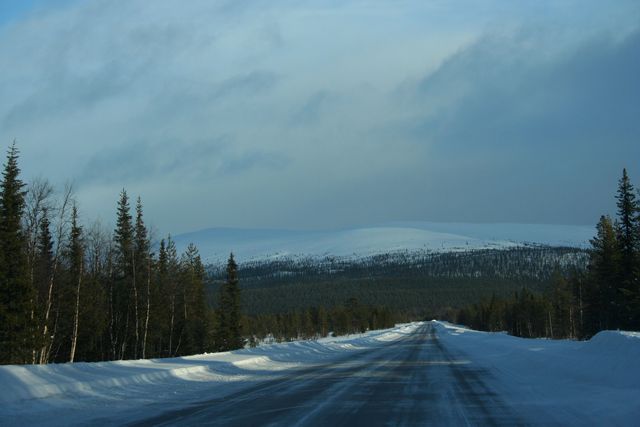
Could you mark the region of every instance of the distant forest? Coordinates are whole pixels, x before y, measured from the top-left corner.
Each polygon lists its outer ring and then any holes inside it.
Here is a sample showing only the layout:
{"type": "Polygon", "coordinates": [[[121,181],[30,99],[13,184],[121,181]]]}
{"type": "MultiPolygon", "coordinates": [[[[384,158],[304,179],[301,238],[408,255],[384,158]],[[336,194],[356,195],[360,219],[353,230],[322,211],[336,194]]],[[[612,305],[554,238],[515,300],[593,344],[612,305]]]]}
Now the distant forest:
{"type": "MultiPolygon", "coordinates": [[[[242,279],[242,303],[246,331],[250,331],[249,341],[269,339],[277,341],[324,336],[330,331],[341,334],[391,326],[397,322],[437,318],[453,319],[461,308],[495,295],[505,297],[524,287],[539,295],[548,287],[553,271],[557,270],[565,274],[586,270],[589,253],[583,249],[531,246],[502,250],[481,250],[451,253],[399,253],[380,255],[358,260],[332,257],[321,259],[285,259],[244,263],[239,266],[239,274],[242,279]]],[[[208,293],[212,307],[218,304],[218,290],[225,282],[224,267],[209,265],[208,270],[208,293]]]]}
{"type": "Polygon", "coordinates": [[[95,361],[166,357],[236,349],[268,337],[274,340],[326,336],[329,332],[346,333],[392,326],[395,320],[388,309],[362,306],[354,302],[344,308],[319,309],[302,313],[286,313],[266,320],[242,314],[240,280],[233,255],[223,268],[225,279],[215,285],[215,305],[211,304],[206,290],[207,276],[196,246],[190,244],[183,254],[179,254],[170,236],[155,245],[145,222],[142,202],[139,196],[133,209],[127,192],[123,189],[114,207],[116,227],[110,231],[98,221],[85,225],[80,224],[80,210],[69,185],[59,194],[46,179],[37,179],[27,184],[20,179],[18,148],[13,143],[8,152],[0,184],[0,364],[38,364],[81,361],[95,361]]]}
{"type": "MultiPolygon", "coordinates": [[[[353,298],[363,305],[388,307],[398,317],[406,320],[440,316],[492,295],[506,296],[523,287],[536,291],[543,291],[548,284],[552,273],[556,268],[566,274],[587,269],[588,251],[575,248],[555,248],[540,246],[528,246],[510,249],[479,250],[448,253],[416,253],[406,252],[374,256],[359,260],[328,257],[321,259],[284,259],[273,261],[258,261],[241,264],[239,268],[243,291],[243,309],[249,315],[275,314],[318,307],[338,307],[353,298]]],[[[224,281],[224,270],[214,266],[208,266],[210,295],[214,304],[216,300],[216,284],[224,281]]]]}
{"type": "Polygon", "coordinates": [[[400,321],[443,318],[491,331],[505,331],[525,337],[586,338],[603,329],[640,327],[640,211],[635,191],[625,170],[618,187],[618,218],[601,217],[591,249],[526,246],[516,248],[446,253],[400,252],[354,260],[345,258],[297,259],[237,263],[232,254],[225,265],[204,266],[196,247],[191,245],[180,255],[170,236],[156,242],[145,223],[142,200],[138,197],[133,207],[124,188],[114,206],[116,228],[108,230],[98,221],[81,225],[79,209],[70,186],[58,193],[44,178],[25,184],[21,179],[16,144],[9,149],[0,184],[0,364],[34,364],[164,357],[237,349],[247,345],[351,333],[389,327],[400,321]]]}
{"type": "Polygon", "coordinates": [[[615,329],[640,330],[640,206],[636,192],[625,169],[619,182],[616,197],[617,215],[615,219],[605,215],[600,218],[596,228],[596,236],[592,239],[586,271],[577,269],[568,273],[556,268],[548,286],[541,292],[536,293],[525,287],[509,297],[497,294],[481,302],[470,305],[456,313],[451,319],[477,329],[492,331],[506,331],[511,334],[524,337],[575,338],[583,339],[591,337],[599,331],[615,329]]]}

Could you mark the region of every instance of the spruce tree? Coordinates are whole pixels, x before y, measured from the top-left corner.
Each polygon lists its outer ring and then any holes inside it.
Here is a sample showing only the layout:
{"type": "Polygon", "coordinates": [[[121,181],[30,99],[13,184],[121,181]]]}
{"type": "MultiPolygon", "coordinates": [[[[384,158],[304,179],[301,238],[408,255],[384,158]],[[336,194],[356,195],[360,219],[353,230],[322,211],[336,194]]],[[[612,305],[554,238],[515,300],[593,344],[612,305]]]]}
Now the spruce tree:
{"type": "Polygon", "coordinates": [[[618,222],[618,239],[621,255],[621,278],[624,285],[629,285],[634,279],[634,272],[638,247],[637,223],[638,207],[634,188],[629,179],[626,169],[623,169],[623,175],[618,184],[617,204],[618,222]]]}
{"type": "Polygon", "coordinates": [[[19,153],[15,143],[9,149],[0,184],[0,363],[25,363],[33,360],[33,311],[34,293],[33,288],[28,278],[27,261],[25,252],[27,243],[21,228],[21,223],[25,202],[24,183],[19,179],[20,170],[18,166],[19,153]]]}
{"type": "Polygon", "coordinates": [[[136,303],[135,305],[138,309],[136,315],[136,325],[137,329],[136,336],[139,337],[136,341],[140,341],[141,358],[146,358],[146,347],[150,317],[151,301],[151,276],[150,272],[151,268],[150,243],[148,237],[148,232],[144,222],[141,198],[138,197],[136,205],[136,218],[134,230],[134,269],[133,274],[134,294],[136,298],[136,303]]]}
{"type": "Polygon", "coordinates": [[[183,327],[181,313],[181,289],[179,281],[179,263],[175,243],[169,235],[165,250],[165,265],[160,268],[164,270],[162,281],[163,290],[166,300],[166,307],[168,311],[165,316],[167,323],[167,330],[166,339],[167,347],[166,354],[170,356],[175,356],[179,350],[182,336],[183,327]]]}
{"type": "Polygon", "coordinates": [[[241,329],[240,296],[239,281],[237,271],[238,267],[234,258],[233,253],[231,253],[227,265],[227,281],[220,287],[219,305],[217,311],[217,325],[216,344],[218,351],[228,351],[245,347],[241,329]]]}
{"type": "Polygon", "coordinates": [[[623,169],[623,175],[619,182],[617,197],[618,219],[617,234],[620,251],[620,292],[625,300],[622,306],[621,327],[633,327],[634,319],[637,315],[635,311],[635,298],[638,293],[638,253],[639,249],[638,222],[638,213],[639,209],[634,188],[630,181],[626,169],[623,169]]]}
{"type": "Polygon", "coordinates": [[[134,335],[133,330],[135,326],[135,302],[133,298],[133,229],[128,196],[123,188],[118,204],[116,229],[114,231],[115,254],[114,265],[114,274],[112,326],[113,347],[116,353],[115,358],[122,359],[132,354],[131,348],[136,344],[131,339],[134,335]]]}
{"type": "Polygon", "coordinates": [[[151,311],[152,324],[153,326],[150,330],[150,340],[154,353],[163,356],[170,354],[168,347],[168,340],[170,327],[168,310],[170,306],[170,302],[168,284],[168,255],[166,247],[165,239],[161,239],[158,254],[158,259],[154,274],[154,280],[157,290],[152,296],[151,311]]]}
{"type": "Polygon", "coordinates": [[[182,266],[183,274],[183,285],[185,288],[186,302],[185,313],[185,344],[183,347],[183,354],[197,354],[205,351],[205,347],[208,321],[205,291],[204,287],[205,275],[204,267],[197,249],[194,244],[189,244],[183,258],[182,266]]]}
{"type": "Polygon", "coordinates": [[[585,300],[587,301],[585,326],[587,335],[592,335],[601,330],[614,328],[619,326],[619,320],[621,299],[618,290],[619,273],[621,256],[616,232],[611,218],[607,216],[601,216],[596,228],[598,233],[591,241],[592,249],[590,253],[589,269],[590,273],[590,283],[585,300]]]}
{"type": "Polygon", "coordinates": [[[34,277],[33,281],[35,289],[36,298],[35,303],[36,320],[38,324],[36,335],[36,347],[39,353],[37,359],[39,363],[44,363],[48,360],[51,347],[51,335],[49,332],[52,328],[50,314],[47,309],[47,305],[51,298],[48,293],[52,291],[51,282],[54,271],[54,257],[52,236],[50,230],[50,226],[49,215],[47,209],[43,209],[39,230],[36,240],[36,250],[34,266],[34,277]]]}
{"type": "Polygon", "coordinates": [[[77,348],[80,322],[81,302],[81,292],[84,273],[84,249],[82,239],[82,228],[78,223],[78,211],[75,204],[72,209],[71,226],[71,230],[66,253],[68,260],[69,279],[68,286],[72,300],[65,303],[72,303],[74,308],[72,316],[69,359],[69,362],[74,362],[77,348]]]}

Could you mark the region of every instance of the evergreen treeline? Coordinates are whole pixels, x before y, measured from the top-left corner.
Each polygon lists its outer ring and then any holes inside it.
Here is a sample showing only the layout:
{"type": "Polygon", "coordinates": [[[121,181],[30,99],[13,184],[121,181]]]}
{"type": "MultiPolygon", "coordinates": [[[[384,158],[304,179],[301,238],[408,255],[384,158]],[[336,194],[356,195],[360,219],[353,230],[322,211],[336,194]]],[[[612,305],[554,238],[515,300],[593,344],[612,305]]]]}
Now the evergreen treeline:
{"type": "Polygon", "coordinates": [[[45,180],[36,180],[28,185],[21,181],[17,149],[14,143],[9,150],[0,185],[0,364],[40,364],[56,362],[97,361],[178,356],[209,351],[229,351],[266,339],[277,341],[325,336],[331,331],[336,335],[392,326],[396,319],[388,309],[359,305],[355,299],[328,309],[322,308],[287,312],[286,306],[281,306],[277,314],[266,314],[249,317],[242,314],[238,267],[232,254],[223,273],[217,277],[218,288],[213,303],[209,305],[205,287],[208,279],[196,247],[190,244],[180,256],[170,236],[154,245],[144,218],[142,201],[138,197],[133,210],[126,190],[122,190],[116,208],[115,230],[107,230],[98,221],[86,227],[81,224],[72,189],[68,186],[58,201],[51,185],[45,180]]]}
{"type": "MultiPolygon", "coordinates": [[[[488,249],[443,253],[421,252],[401,252],[389,254],[382,254],[356,260],[336,257],[289,259],[244,262],[240,268],[244,286],[249,287],[267,287],[271,285],[279,286],[290,282],[301,283],[307,281],[394,277],[457,279],[462,278],[482,278],[518,280],[548,280],[556,266],[567,272],[575,268],[584,269],[588,262],[588,252],[579,248],[536,246],[531,245],[504,249],[488,249]]],[[[207,269],[212,278],[220,280],[224,278],[225,272],[224,266],[209,265],[207,269]]]]}
{"type": "Polygon", "coordinates": [[[640,330],[640,206],[633,186],[625,169],[618,185],[617,196],[617,216],[615,220],[605,215],[601,217],[596,227],[596,235],[591,241],[587,273],[575,271],[567,276],[556,270],[546,293],[535,294],[524,289],[508,299],[495,297],[463,309],[458,313],[456,321],[478,329],[492,331],[506,331],[514,335],[526,337],[575,338],[587,338],[602,330],[621,329],[640,330]]]}
{"type": "Polygon", "coordinates": [[[55,200],[53,187],[42,179],[27,185],[21,181],[17,149],[14,143],[9,150],[0,185],[0,363],[9,364],[115,360],[174,356],[199,353],[209,349],[234,349],[244,345],[240,334],[239,295],[236,278],[231,271],[223,306],[214,312],[208,305],[205,290],[205,270],[195,246],[191,245],[179,256],[171,239],[162,239],[156,254],[144,219],[142,202],[139,197],[132,215],[128,194],[123,190],[118,201],[115,231],[108,231],[97,222],[87,227],[80,225],[79,211],[68,187],[60,200],[55,200]],[[233,314],[223,325],[225,331],[221,333],[215,319],[223,317],[229,306],[233,314]]]}
{"type": "MultiPolygon", "coordinates": [[[[421,254],[400,253],[376,256],[361,260],[326,258],[322,260],[294,259],[243,263],[239,268],[243,285],[243,310],[250,315],[271,315],[324,307],[328,309],[342,305],[347,299],[354,297],[364,306],[385,307],[393,312],[398,318],[413,319],[442,317],[451,311],[492,296],[507,297],[523,287],[536,291],[543,291],[548,285],[554,266],[559,266],[564,274],[574,270],[586,270],[588,254],[585,250],[574,248],[556,248],[531,246],[499,250],[480,250],[461,253],[421,254]]],[[[208,266],[210,285],[209,295],[213,304],[217,302],[216,284],[224,281],[226,272],[221,266],[208,266]]]]}
{"type": "Polygon", "coordinates": [[[244,318],[246,329],[252,331],[249,343],[254,346],[257,341],[272,341],[279,342],[300,339],[314,339],[328,336],[328,334],[339,335],[364,332],[370,330],[393,327],[397,321],[407,320],[403,317],[399,317],[387,308],[361,305],[356,298],[349,298],[346,302],[337,306],[327,309],[323,306],[310,308],[305,310],[295,310],[287,313],[269,314],[263,314],[244,318]]]}

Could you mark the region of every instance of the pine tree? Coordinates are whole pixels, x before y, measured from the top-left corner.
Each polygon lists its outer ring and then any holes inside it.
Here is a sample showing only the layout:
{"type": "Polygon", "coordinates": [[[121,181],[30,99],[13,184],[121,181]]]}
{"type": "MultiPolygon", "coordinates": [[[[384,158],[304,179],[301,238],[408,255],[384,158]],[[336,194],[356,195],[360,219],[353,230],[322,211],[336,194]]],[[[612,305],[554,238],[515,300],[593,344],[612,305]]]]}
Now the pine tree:
{"type": "Polygon", "coordinates": [[[162,254],[160,258],[161,284],[166,304],[162,306],[167,307],[168,313],[166,313],[167,327],[166,339],[167,343],[165,354],[172,356],[177,355],[180,345],[183,326],[181,322],[181,303],[180,299],[181,289],[179,281],[179,263],[175,243],[169,235],[165,249],[164,260],[162,254]]]}
{"type": "Polygon", "coordinates": [[[618,327],[621,301],[618,289],[620,262],[621,257],[616,232],[611,218],[607,216],[601,216],[596,228],[598,233],[591,241],[592,248],[589,263],[590,279],[586,297],[587,305],[586,309],[585,332],[589,337],[601,330],[618,327]]]}
{"type": "Polygon", "coordinates": [[[630,285],[634,280],[634,272],[636,259],[636,255],[638,248],[637,223],[638,207],[634,188],[629,179],[626,169],[623,169],[623,175],[618,184],[618,193],[616,197],[617,201],[618,225],[617,230],[621,256],[621,278],[624,285],[630,285]]]}
{"type": "Polygon", "coordinates": [[[238,267],[234,259],[233,253],[230,255],[227,265],[227,279],[220,289],[219,304],[217,312],[217,325],[216,344],[218,351],[228,351],[245,347],[241,331],[240,295],[239,282],[237,272],[238,267]]]}
{"type": "Polygon", "coordinates": [[[20,170],[17,163],[19,155],[15,142],[9,149],[0,187],[0,363],[26,363],[33,360],[34,341],[33,316],[35,293],[28,278],[27,261],[25,252],[27,244],[26,239],[21,230],[21,223],[25,202],[24,183],[19,179],[20,170]]]}
{"type": "Polygon", "coordinates": [[[326,309],[322,306],[318,308],[317,313],[317,318],[318,330],[320,337],[326,337],[328,333],[328,319],[326,309]]]}
{"type": "Polygon", "coordinates": [[[34,264],[34,276],[33,280],[36,297],[35,305],[36,319],[38,325],[36,336],[37,360],[38,363],[44,363],[48,360],[52,342],[51,336],[48,332],[52,327],[49,313],[46,306],[53,296],[48,294],[53,291],[51,285],[52,277],[54,273],[54,257],[52,236],[50,230],[50,226],[49,215],[47,209],[43,209],[39,230],[36,240],[36,245],[34,264]]]}
{"type": "Polygon", "coordinates": [[[575,337],[575,306],[569,282],[563,275],[557,266],[551,276],[551,289],[548,306],[549,312],[549,337],[559,339],[575,337]]]}
{"type": "Polygon", "coordinates": [[[170,354],[170,350],[168,347],[168,341],[170,328],[168,311],[170,306],[168,270],[168,256],[165,239],[161,239],[159,247],[157,264],[154,273],[154,280],[157,290],[151,295],[151,315],[153,327],[150,330],[150,341],[154,353],[162,357],[170,354]]]}
{"type": "Polygon", "coordinates": [[[205,271],[197,249],[194,244],[189,244],[183,257],[182,268],[182,278],[185,291],[185,343],[183,346],[183,354],[196,354],[204,352],[205,348],[208,320],[205,291],[204,289],[205,271]]]}
{"type": "Polygon", "coordinates": [[[143,211],[141,199],[139,196],[136,205],[136,219],[134,231],[134,269],[133,273],[134,295],[136,299],[135,307],[144,310],[142,315],[136,308],[136,319],[136,349],[138,346],[139,336],[141,336],[141,352],[142,358],[146,358],[146,346],[147,340],[151,306],[151,263],[150,244],[148,236],[148,232],[143,219],[143,211]],[[144,292],[138,292],[138,289],[144,289],[144,292]]]}
{"type": "Polygon", "coordinates": [[[131,348],[135,345],[130,338],[134,335],[131,331],[135,326],[135,320],[136,302],[132,296],[134,287],[133,278],[133,229],[128,197],[126,192],[123,188],[118,204],[116,229],[114,231],[115,254],[114,267],[114,276],[112,319],[112,340],[116,358],[123,359],[132,354],[131,348]]]}
{"type": "Polygon", "coordinates": [[[70,237],[68,243],[67,251],[69,275],[69,281],[68,285],[72,299],[66,303],[72,303],[74,307],[70,344],[69,362],[74,362],[77,347],[81,305],[81,291],[84,273],[84,249],[82,239],[82,228],[78,223],[78,211],[75,205],[72,207],[71,228],[70,237]]]}
{"type": "Polygon", "coordinates": [[[111,276],[108,269],[112,251],[112,240],[109,232],[102,227],[100,223],[97,221],[92,223],[84,234],[84,244],[86,264],[85,268],[86,272],[83,284],[81,312],[80,317],[82,321],[78,336],[79,345],[78,354],[82,361],[99,361],[111,359],[109,332],[109,289],[111,282],[111,276]]]}
{"type": "Polygon", "coordinates": [[[625,301],[621,306],[622,317],[620,326],[625,327],[632,327],[633,319],[635,315],[633,304],[634,297],[638,292],[640,285],[638,282],[638,253],[639,249],[638,232],[638,217],[639,207],[637,202],[634,188],[630,181],[626,169],[623,169],[623,175],[618,184],[617,204],[618,212],[618,225],[617,230],[620,253],[620,292],[624,297],[625,301]]]}

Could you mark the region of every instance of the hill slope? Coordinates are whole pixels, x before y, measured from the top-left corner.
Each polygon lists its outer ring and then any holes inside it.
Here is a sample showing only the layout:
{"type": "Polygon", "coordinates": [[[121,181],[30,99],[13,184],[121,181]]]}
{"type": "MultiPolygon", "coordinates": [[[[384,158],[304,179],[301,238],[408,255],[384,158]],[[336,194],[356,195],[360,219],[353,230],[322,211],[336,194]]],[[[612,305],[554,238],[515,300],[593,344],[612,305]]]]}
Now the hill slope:
{"type": "Polygon", "coordinates": [[[469,250],[510,248],[526,244],[557,246],[586,247],[594,232],[593,227],[583,226],[526,224],[482,224],[413,222],[409,223],[392,223],[379,226],[338,230],[316,231],[253,229],[214,228],[178,235],[174,239],[179,249],[183,249],[190,243],[194,243],[199,249],[204,261],[210,263],[223,262],[232,250],[241,261],[304,257],[321,257],[330,256],[359,258],[402,251],[417,252],[456,252],[469,250]]]}

